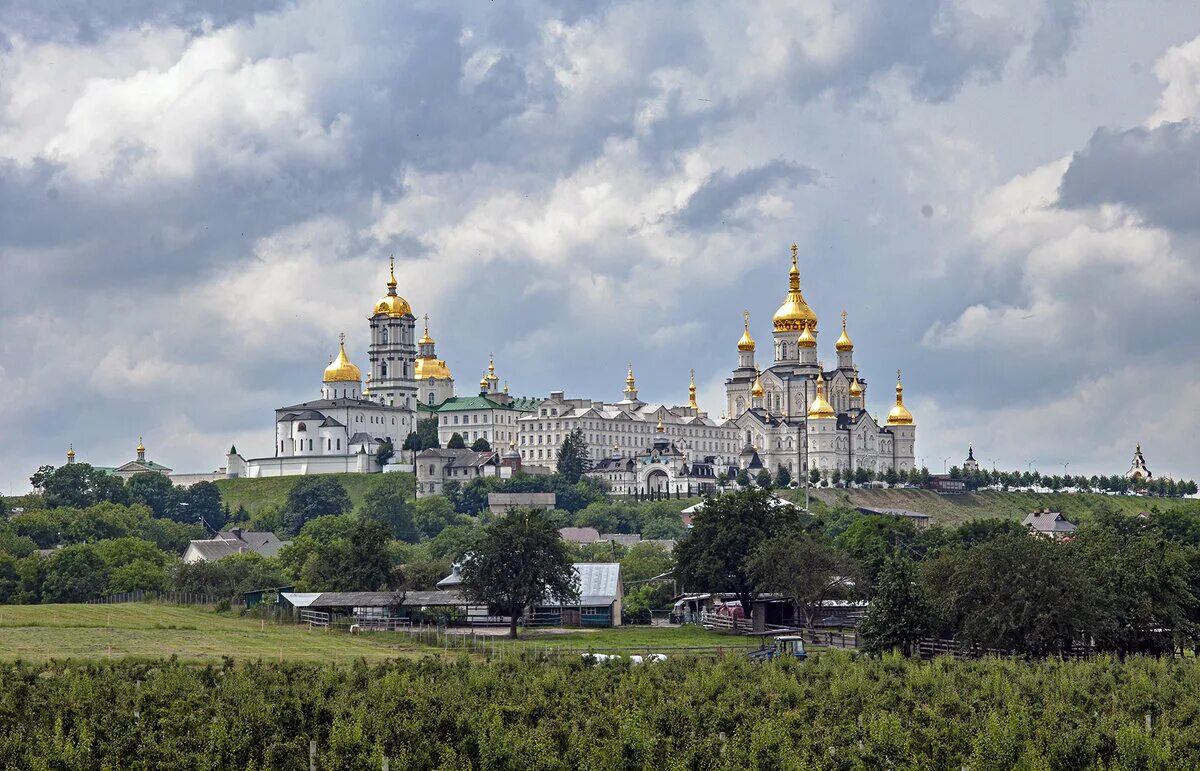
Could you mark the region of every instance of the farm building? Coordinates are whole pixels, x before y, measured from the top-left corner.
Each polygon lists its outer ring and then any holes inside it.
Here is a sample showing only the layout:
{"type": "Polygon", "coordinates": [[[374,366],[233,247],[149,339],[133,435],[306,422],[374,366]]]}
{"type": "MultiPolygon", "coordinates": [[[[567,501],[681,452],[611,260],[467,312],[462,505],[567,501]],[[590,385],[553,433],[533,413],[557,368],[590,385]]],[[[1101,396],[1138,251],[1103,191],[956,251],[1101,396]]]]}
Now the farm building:
{"type": "Polygon", "coordinates": [[[291,541],[281,541],[273,532],[262,532],[244,531],[240,528],[233,528],[228,531],[219,531],[215,538],[191,541],[182,558],[185,563],[206,562],[215,561],[234,554],[254,552],[266,557],[278,556],[280,549],[291,541]]]}
{"type": "Polygon", "coordinates": [[[617,626],[621,624],[622,601],[623,597],[619,563],[574,563],[579,578],[580,594],[578,603],[564,605],[553,598],[531,610],[528,626],[617,626]]]}
{"type": "Polygon", "coordinates": [[[488,616],[487,607],[469,604],[458,591],[432,591],[362,592],[332,592],[310,593],[284,592],[280,594],[281,602],[291,607],[301,620],[323,626],[340,621],[346,621],[368,628],[390,629],[420,620],[428,621],[456,620],[468,623],[496,623],[496,618],[488,616]]]}

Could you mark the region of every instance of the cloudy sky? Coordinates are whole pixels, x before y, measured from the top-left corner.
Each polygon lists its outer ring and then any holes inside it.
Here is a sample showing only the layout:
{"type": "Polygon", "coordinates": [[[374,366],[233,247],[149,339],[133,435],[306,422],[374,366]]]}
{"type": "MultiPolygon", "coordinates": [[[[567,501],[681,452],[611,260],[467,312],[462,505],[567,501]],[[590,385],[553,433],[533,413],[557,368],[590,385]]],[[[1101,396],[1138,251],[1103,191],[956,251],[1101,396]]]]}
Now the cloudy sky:
{"type": "Polygon", "coordinates": [[[0,1],[0,489],[21,492],[37,465],[59,461],[71,441],[82,460],[109,466],[129,459],[141,433],[153,459],[183,471],[213,470],[231,442],[249,456],[271,452],[274,407],[313,397],[341,330],[353,360],[365,364],[366,315],[384,288],[387,255],[395,253],[401,293],[424,315],[461,388],[470,393],[491,352],[514,393],[620,398],[626,362],[633,361],[643,399],[680,403],[694,366],[704,407],[719,415],[745,307],[761,342],[785,290],[790,243],[799,243],[804,294],[821,318],[823,357],[832,362],[839,312],[846,308],[872,411],[887,412],[898,366],[918,425],[918,455],[935,471],[962,458],[970,441],[986,465],[1091,473],[1123,472],[1139,439],[1155,473],[1200,478],[1200,7],[1194,1],[914,0],[695,3],[649,2],[536,3],[134,2],[115,3],[0,1]]]}

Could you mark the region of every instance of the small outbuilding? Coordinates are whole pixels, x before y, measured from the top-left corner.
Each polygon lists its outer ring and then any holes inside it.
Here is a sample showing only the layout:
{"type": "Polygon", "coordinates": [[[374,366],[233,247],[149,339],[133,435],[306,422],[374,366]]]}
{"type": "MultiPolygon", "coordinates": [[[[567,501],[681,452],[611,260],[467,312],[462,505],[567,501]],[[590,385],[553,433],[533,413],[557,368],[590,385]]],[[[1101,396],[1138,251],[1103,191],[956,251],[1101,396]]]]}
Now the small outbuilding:
{"type": "Polygon", "coordinates": [[[1046,507],[1028,514],[1022,522],[1032,533],[1057,540],[1062,540],[1074,534],[1077,529],[1076,525],[1068,521],[1062,513],[1054,512],[1046,507]]]}
{"type": "Polygon", "coordinates": [[[588,626],[605,627],[621,625],[622,603],[623,596],[619,563],[574,563],[579,580],[580,594],[578,603],[564,604],[552,598],[530,610],[528,626],[588,626]]]}

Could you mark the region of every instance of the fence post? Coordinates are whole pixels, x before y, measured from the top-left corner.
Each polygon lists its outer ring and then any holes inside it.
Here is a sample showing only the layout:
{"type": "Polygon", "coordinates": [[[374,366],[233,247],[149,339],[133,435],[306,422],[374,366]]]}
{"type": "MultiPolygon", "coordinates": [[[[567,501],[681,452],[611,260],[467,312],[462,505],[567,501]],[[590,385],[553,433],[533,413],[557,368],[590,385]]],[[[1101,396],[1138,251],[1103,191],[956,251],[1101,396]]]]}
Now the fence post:
{"type": "Polygon", "coordinates": [[[316,771],[317,766],[316,763],[316,741],[310,739],[309,746],[309,771],[316,771]]]}

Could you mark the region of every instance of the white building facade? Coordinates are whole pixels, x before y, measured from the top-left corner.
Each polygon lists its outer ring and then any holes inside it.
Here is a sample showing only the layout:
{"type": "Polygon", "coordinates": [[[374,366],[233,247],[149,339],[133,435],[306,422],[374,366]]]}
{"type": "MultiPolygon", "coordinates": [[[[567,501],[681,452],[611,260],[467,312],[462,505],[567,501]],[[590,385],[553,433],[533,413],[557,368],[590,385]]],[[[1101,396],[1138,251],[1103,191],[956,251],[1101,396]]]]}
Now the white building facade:
{"type": "Polygon", "coordinates": [[[843,474],[864,468],[881,474],[888,469],[911,470],[915,467],[915,420],[903,403],[903,388],[897,371],[895,402],[882,425],[867,410],[867,381],[861,377],[843,311],[841,335],[835,343],[836,366],[827,370],[818,357],[818,318],[801,293],[796,247],[793,243],[789,288],[784,302],[772,317],[772,363],[762,370],[755,361],[757,345],[750,333],[749,312],[744,313],[744,332],[738,343],[738,364],[726,382],[727,410],[738,430],[738,441],[745,459],[756,453],[765,468],[774,473],[785,467],[794,478],[815,468],[826,474],[839,469],[843,474]]]}

